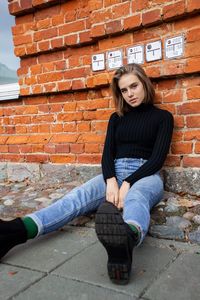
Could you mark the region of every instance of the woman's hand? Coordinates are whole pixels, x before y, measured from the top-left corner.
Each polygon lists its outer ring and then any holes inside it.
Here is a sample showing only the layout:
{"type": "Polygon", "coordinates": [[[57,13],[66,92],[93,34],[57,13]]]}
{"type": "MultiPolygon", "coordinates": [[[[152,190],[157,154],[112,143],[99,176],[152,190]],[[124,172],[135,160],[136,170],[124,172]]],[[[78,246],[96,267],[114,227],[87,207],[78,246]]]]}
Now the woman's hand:
{"type": "Polygon", "coordinates": [[[124,180],[119,190],[119,197],[118,206],[117,204],[118,209],[122,209],[123,208],[124,200],[130,188],[130,183],[129,183],[125,181],[124,180]]]}
{"type": "Polygon", "coordinates": [[[112,203],[117,206],[118,205],[119,197],[119,189],[117,181],[115,177],[114,177],[107,179],[106,195],[106,199],[107,201],[112,203]]]}

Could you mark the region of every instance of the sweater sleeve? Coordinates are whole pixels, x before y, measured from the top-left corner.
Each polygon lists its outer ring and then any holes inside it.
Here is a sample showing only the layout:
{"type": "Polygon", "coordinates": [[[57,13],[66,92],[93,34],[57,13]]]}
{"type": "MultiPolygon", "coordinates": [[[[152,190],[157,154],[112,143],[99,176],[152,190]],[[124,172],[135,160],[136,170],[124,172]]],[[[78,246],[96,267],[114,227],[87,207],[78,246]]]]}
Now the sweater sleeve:
{"type": "Polygon", "coordinates": [[[172,114],[167,111],[165,111],[162,119],[159,126],[157,135],[152,152],[151,156],[150,157],[141,167],[128,177],[124,180],[128,182],[129,182],[131,186],[137,181],[144,177],[152,175],[161,169],[163,165],[169,150],[170,145],[172,136],[174,123],[172,114]]]}
{"type": "Polygon", "coordinates": [[[102,163],[102,171],[105,182],[107,178],[115,177],[115,169],[114,162],[116,151],[115,138],[115,134],[116,122],[119,117],[116,113],[113,113],[110,118],[108,124],[106,136],[105,141],[102,158],[101,165],[102,163]]]}

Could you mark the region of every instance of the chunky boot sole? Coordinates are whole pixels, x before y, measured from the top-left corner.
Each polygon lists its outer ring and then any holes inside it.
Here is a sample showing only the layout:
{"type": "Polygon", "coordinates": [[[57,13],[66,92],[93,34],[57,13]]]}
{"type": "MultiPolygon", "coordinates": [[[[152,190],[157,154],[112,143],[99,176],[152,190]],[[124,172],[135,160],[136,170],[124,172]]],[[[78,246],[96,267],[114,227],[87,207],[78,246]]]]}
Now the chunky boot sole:
{"type": "Polygon", "coordinates": [[[116,284],[127,284],[129,280],[130,276],[132,260],[132,251],[130,254],[129,245],[129,237],[127,233],[127,229],[119,211],[113,204],[106,201],[106,202],[101,205],[97,211],[95,219],[95,228],[98,239],[102,243],[106,250],[108,255],[108,262],[107,264],[108,274],[112,282],[116,284]]]}

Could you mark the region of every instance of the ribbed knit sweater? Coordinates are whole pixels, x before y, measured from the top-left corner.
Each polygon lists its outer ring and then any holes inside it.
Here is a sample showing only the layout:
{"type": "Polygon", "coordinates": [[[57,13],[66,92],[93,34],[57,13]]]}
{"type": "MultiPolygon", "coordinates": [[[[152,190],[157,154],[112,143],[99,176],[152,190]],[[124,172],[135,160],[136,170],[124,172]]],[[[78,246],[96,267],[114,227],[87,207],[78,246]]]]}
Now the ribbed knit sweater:
{"type": "Polygon", "coordinates": [[[148,160],[132,174],[128,177],[124,179],[132,185],[141,178],[151,175],[160,170],[163,165],[169,150],[173,128],[173,117],[171,113],[166,110],[160,109],[151,104],[142,104],[135,108],[130,108],[130,111],[124,114],[124,116],[120,116],[116,113],[112,114],[109,120],[105,142],[102,158],[102,170],[105,182],[109,178],[116,176],[115,171],[114,160],[120,158],[142,158],[148,160]]]}

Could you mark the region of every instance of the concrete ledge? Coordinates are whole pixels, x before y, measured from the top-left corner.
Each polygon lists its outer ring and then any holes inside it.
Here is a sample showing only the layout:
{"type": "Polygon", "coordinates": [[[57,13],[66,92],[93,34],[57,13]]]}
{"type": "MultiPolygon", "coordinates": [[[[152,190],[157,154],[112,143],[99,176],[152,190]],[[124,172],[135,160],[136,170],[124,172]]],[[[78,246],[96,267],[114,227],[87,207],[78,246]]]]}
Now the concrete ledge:
{"type": "MultiPolygon", "coordinates": [[[[0,182],[10,181],[11,182],[22,182],[26,180],[35,183],[39,181],[48,181],[52,183],[66,182],[70,182],[75,181],[84,182],[88,180],[96,175],[101,173],[101,166],[99,165],[68,164],[52,164],[20,163],[0,163],[0,182]]],[[[165,183],[165,189],[171,192],[178,193],[182,192],[188,194],[200,196],[200,168],[163,168],[163,175],[165,183]]]]}

